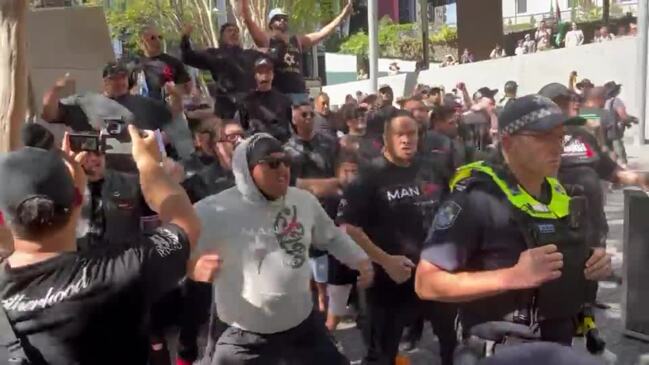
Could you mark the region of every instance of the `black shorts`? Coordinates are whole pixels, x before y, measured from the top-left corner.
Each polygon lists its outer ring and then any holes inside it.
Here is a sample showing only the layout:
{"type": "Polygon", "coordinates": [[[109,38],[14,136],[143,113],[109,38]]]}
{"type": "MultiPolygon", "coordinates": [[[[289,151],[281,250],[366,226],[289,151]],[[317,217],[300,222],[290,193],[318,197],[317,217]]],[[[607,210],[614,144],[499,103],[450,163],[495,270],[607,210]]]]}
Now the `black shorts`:
{"type": "Polygon", "coordinates": [[[354,284],[357,280],[358,275],[359,275],[358,271],[352,269],[347,266],[341,262],[331,255],[328,255],[328,284],[337,285],[341,285],[354,284]]]}

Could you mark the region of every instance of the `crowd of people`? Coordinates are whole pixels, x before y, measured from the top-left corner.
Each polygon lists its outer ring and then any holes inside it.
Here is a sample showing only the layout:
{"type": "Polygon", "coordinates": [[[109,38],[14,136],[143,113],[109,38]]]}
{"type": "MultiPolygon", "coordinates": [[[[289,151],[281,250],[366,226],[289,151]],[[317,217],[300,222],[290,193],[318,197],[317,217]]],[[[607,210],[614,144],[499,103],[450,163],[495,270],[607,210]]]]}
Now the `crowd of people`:
{"type": "MultiPolygon", "coordinates": [[[[534,33],[525,34],[523,39],[518,40],[514,53],[515,56],[558,48],[569,48],[579,46],[585,43],[584,33],[576,22],[571,22],[568,29],[567,23],[562,23],[555,29],[547,25],[546,21],[542,20],[534,33]]],[[[628,26],[620,24],[615,35],[610,31],[608,26],[604,25],[596,29],[593,34],[592,43],[599,43],[609,41],[626,36],[635,36],[637,33],[637,25],[631,22],[628,26]]],[[[504,53],[503,55],[494,57],[493,51],[491,58],[505,57],[504,53]]],[[[498,50],[501,46],[497,45],[494,51],[498,50]]],[[[495,55],[501,55],[497,51],[495,55]]]]}
{"type": "Polygon", "coordinates": [[[498,90],[483,86],[471,95],[462,81],[448,94],[442,85],[418,85],[408,97],[396,100],[390,85],[381,85],[377,93],[349,95],[336,113],[327,94],[308,95],[301,66],[303,51],[323,40],[351,13],[351,1],[329,25],[308,35],[288,35],[288,14],[279,8],[270,12],[267,25],[256,25],[244,0],[241,13],[258,49],[242,49],[239,28],[232,23],[220,27],[220,48],[193,49],[190,25],[182,29],[181,60],[162,52],[160,32],[149,24],[141,32],[142,57],[109,63],[103,70],[103,92],[61,96],[73,76],[62,77],[44,96],[42,124],[27,124],[23,131],[24,148],[0,156],[0,223],[12,230],[14,251],[3,261],[0,273],[0,344],[15,364],[171,364],[172,358],[179,364],[350,364],[333,333],[341,322],[354,320],[362,332],[365,364],[395,364],[399,351],[417,348],[427,320],[438,339],[441,364],[513,364],[532,353],[537,363],[594,364],[597,360],[570,350],[573,335],[586,335],[589,352],[601,353],[605,347],[593,318],[598,282],[611,276],[611,261],[605,250],[607,229],[601,180],[649,188],[649,176],[627,169],[622,134],[634,121],[619,98],[620,84],[597,86],[572,74],[568,85],[550,83],[534,95],[518,96],[518,83],[508,80],[501,98],[498,90]],[[215,82],[210,91],[200,90],[186,65],[209,72],[215,82]],[[73,143],[78,138],[119,141],[100,147],[73,143]],[[64,124],[68,130],[60,142],[47,128],[53,123],[64,124]]]}

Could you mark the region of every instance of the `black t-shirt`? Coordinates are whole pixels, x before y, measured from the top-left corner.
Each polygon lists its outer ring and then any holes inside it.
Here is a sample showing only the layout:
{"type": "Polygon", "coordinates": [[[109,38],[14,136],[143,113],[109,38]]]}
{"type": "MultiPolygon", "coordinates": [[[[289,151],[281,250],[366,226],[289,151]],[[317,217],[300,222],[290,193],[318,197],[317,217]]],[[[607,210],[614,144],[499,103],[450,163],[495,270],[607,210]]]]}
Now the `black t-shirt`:
{"type": "MultiPolygon", "coordinates": [[[[361,171],[359,178],[347,187],[340,205],[338,221],[361,228],[375,244],[389,254],[406,256],[416,263],[418,262],[425,236],[441,197],[447,192],[447,182],[432,172],[424,169],[416,162],[407,167],[400,167],[382,157],[361,171]]],[[[391,280],[382,268],[376,266],[375,284],[370,290],[370,295],[375,295],[376,299],[388,304],[397,304],[403,300],[414,299],[413,278],[405,283],[398,284],[391,280]]]]}
{"type": "MultiPolygon", "coordinates": [[[[189,245],[187,236],[178,226],[166,225],[127,249],[114,249],[98,250],[87,253],[64,253],[51,259],[25,267],[11,268],[5,265],[0,286],[0,299],[18,336],[25,336],[30,344],[39,352],[33,358],[42,357],[48,365],[97,364],[146,364],[149,350],[146,320],[152,303],[177,285],[186,272],[186,263],[189,257],[189,245]]],[[[5,349],[0,347],[0,358],[3,362],[7,359],[5,349]]]]}
{"type": "Polygon", "coordinates": [[[338,146],[337,141],[323,134],[316,133],[311,141],[305,141],[294,135],[290,139],[285,148],[291,159],[291,174],[297,178],[308,179],[316,179],[331,178],[335,176],[335,163],[338,151],[338,146]]]}
{"type": "Polygon", "coordinates": [[[230,46],[225,45],[218,48],[210,48],[200,51],[192,49],[190,41],[188,37],[184,36],[181,40],[182,61],[189,66],[208,71],[210,72],[215,83],[217,94],[243,93],[247,93],[254,89],[256,84],[253,70],[254,62],[264,54],[255,50],[244,50],[240,47],[230,46]]]}
{"type": "Polygon", "coordinates": [[[140,63],[145,75],[148,91],[148,96],[157,100],[163,100],[163,87],[168,82],[173,82],[177,84],[184,84],[192,80],[187,72],[182,62],[176,58],[165,53],[152,57],[146,57],[144,56],[140,58],[140,63]]]}
{"type": "Polygon", "coordinates": [[[243,101],[239,109],[239,118],[241,126],[250,134],[261,132],[268,133],[283,142],[287,141],[291,135],[290,125],[292,118],[292,103],[290,99],[283,94],[274,89],[267,92],[255,91],[251,92],[243,101]]]}
{"type": "Polygon", "coordinates": [[[296,36],[291,36],[288,43],[280,39],[274,37],[270,39],[268,53],[273,61],[274,65],[274,75],[273,87],[285,94],[294,93],[306,93],[306,86],[303,73],[302,58],[303,51],[298,39],[296,36]]]}
{"type": "Polygon", "coordinates": [[[564,138],[564,150],[561,157],[561,171],[568,170],[575,167],[586,166],[595,170],[600,179],[611,181],[614,172],[618,166],[616,162],[612,160],[608,154],[603,152],[597,140],[589,131],[582,127],[576,126],[570,126],[566,128],[566,135],[564,138]]]}
{"type": "Polygon", "coordinates": [[[122,120],[131,123],[141,129],[145,129],[152,130],[161,129],[172,121],[172,115],[165,103],[151,98],[138,95],[127,94],[114,99],[100,98],[81,98],[71,104],[67,103],[58,103],[61,113],[57,122],[62,123],[70,127],[75,131],[79,132],[97,130],[91,120],[98,121],[102,121],[107,119],[113,119],[122,120]],[[130,120],[125,114],[115,110],[112,104],[111,100],[118,103],[131,113],[130,120]]]}

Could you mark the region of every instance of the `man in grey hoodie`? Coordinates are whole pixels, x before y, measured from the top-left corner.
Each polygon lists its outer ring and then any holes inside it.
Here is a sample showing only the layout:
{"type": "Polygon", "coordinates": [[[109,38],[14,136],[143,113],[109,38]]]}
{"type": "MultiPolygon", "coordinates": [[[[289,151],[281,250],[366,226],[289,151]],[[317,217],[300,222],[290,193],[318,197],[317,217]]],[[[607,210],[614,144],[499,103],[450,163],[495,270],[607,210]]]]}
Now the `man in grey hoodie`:
{"type": "Polygon", "coordinates": [[[267,134],[257,134],[242,142],[234,151],[233,166],[236,186],[198,202],[195,206],[205,231],[199,242],[200,252],[216,252],[222,260],[220,271],[214,283],[214,295],[219,318],[229,326],[218,340],[212,364],[349,364],[348,360],[337,350],[322,322],[313,315],[313,303],[309,283],[311,272],[307,259],[310,245],[329,252],[342,262],[360,272],[359,285],[368,285],[373,275],[369,259],[359,246],[333,223],[315,197],[305,190],[289,187],[290,175],[290,160],[278,140],[267,134]]]}

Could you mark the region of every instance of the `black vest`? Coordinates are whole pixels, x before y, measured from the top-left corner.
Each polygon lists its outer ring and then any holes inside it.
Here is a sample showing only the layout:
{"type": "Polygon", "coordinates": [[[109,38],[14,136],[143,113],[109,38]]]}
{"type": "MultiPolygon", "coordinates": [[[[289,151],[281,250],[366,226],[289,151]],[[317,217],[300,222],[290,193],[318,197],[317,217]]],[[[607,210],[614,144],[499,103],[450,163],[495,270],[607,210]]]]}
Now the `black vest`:
{"type": "Polygon", "coordinates": [[[296,36],[290,36],[288,44],[279,38],[271,38],[269,44],[269,53],[273,60],[274,64],[274,76],[273,87],[284,94],[297,93],[306,93],[306,84],[304,78],[303,64],[302,63],[303,51],[298,39],[296,36]]]}

